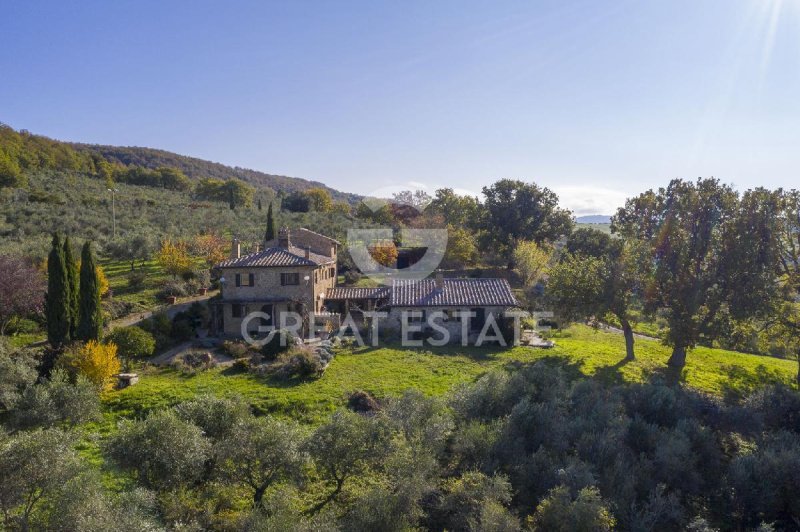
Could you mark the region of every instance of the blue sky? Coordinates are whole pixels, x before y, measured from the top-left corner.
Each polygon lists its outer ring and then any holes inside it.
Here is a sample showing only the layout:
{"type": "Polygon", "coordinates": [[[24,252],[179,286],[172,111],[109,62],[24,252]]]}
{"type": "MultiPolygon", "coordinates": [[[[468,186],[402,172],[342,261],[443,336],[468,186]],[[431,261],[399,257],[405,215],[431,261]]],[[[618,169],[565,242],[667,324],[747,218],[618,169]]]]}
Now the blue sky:
{"type": "Polygon", "coordinates": [[[268,172],[321,180],[338,189],[361,193],[412,182],[434,189],[444,185],[473,192],[503,176],[534,181],[558,191],[564,204],[579,213],[610,213],[624,198],[678,177],[715,176],[738,186],[796,186],[800,161],[800,0],[538,1],[504,2],[436,1],[128,2],[27,2],[0,4],[0,122],[60,139],[105,144],[150,146],[268,172]]]}

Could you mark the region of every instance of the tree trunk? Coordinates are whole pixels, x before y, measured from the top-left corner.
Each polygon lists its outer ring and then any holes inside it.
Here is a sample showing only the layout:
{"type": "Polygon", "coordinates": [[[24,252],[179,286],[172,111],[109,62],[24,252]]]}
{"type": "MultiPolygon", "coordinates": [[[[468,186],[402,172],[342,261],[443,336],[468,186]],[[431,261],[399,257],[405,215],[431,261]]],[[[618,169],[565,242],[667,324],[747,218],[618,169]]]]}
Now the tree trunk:
{"type": "Polygon", "coordinates": [[[672,354],[668,362],[668,366],[676,368],[684,368],[686,361],[686,347],[677,345],[674,346],[672,354]]]}
{"type": "Polygon", "coordinates": [[[634,335],[632,327],[628,321],[623,319],[621,323],[623,330],[626,346],[626,354],[625,361],[631,361],[635,360],[634,345],[634,335]]]}
{"type": "Polygon", "coordinates": [[[796,379],[798,386],[800,386],[800,352],[797,353],[798,366],[798,370],[797,374],[796,379]]]}
{"type": "Polygon", "coordinates": [[[256,488],[254,494],[253,500],[254,502],[254,506],[258,506],[260,505],[268,485],[264,485],[256,488]]]}

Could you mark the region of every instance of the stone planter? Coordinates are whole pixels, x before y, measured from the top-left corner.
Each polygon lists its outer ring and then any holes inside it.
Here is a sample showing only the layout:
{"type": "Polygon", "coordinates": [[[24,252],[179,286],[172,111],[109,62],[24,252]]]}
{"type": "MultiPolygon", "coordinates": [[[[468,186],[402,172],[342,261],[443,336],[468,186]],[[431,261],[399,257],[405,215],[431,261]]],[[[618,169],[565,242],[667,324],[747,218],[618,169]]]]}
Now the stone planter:
{"type": "Polygon", "coordinates": [[[168,296],[166,299],[167,304],[175,304],[177,301],[177,296],[168,296]]]}

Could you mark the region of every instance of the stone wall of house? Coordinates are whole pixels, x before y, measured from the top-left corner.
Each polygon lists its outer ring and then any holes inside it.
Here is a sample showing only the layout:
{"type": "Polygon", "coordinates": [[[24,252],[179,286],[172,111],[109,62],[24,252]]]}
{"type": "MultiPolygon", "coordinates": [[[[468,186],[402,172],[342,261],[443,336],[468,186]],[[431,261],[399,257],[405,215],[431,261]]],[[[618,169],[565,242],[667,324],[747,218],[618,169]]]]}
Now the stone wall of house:
{"type": "Polygon", "coordinates": [[[312,282],[315,268],[308,266],[301,267],[265,268],[227,268],[222,271],[225,281],[222,285],[221,294],[223,300],[257,300],[267,298],[285,297],[291,299],[312,301],[314,296],[314,286],[312,282]],[[299,273],[299,285],[281,285],[281,273],[299,273]],[[241,274],[242,286],[237,287],[235,281],[236,274],[241,274]],[[250,273],[254,274],[254,286],[247,286],[250,273]],[[304,281],[304,276],[309,276],[309,282],[304,281]]]}
{"type": "Polygon", "coordinates": [[[327,237],[313,232],[303,228],[297,229],[290,229],[289,236],[292,245],[305,249],[306,247],[310,248],[312,252],[329,257],[336,258],[337,250],[337,244],[333,242],[327,237]]]}
{"type": "MultiPolygon", "coordinates": [[[[262,311],[263,306],[268,303],[258,302],[243,304],[241,317],[233,317],[233,303],[223,303],[221,306],[224,327],[223,331],[224,335],[238,338],[242,338],[242,323],[248,314],[252,312],[262,311]]],[[[294,309],[293,303],[288,302],[278,302],[274,303],[269,303],[272,309],[273,324],[277,327],[281,325],[281,314],[294,309]]],[[[259,319],[252,319],[247,326],[248,330],[252,333],[256,333],[260,324],[259,319]]],[[[255,337],[255,334],[250,334],[255,337]]]]}
{"type": "MultiPolygon", "coordinates": [[[[463,321],[469,319],[459,317],[460,313],[472,311],[477,309],[466,307],[426,307],[425,312],[425,322],[418,318],[418,322],[412,321],[412,325],[420,325],[425,329],[429,328],[427,321],[434,312],[444,312],[446,318],[436,318],[435,322],[438,326],[447,330],[450,336],[450,343],[461,343],[464,328],[463,321]]],[[[419,312],[423,308],[407,307],[394,307],[388,311],[388,317],[381,320],[381,336],[386,338],[401,339],[402,330],[403,312],[419,312]]],[[[506,307],[482,307],[487,317],[491,314],[500,327],[506,307]]],[[[468,323],[467,328],[467,335],[476,334],[480,331],[470,329],[468,323]]],[[[494,329],[490,328],[487,334],[494,335],[494,329]]],[[[442,335],[436,331],[435,339],[439,339],[442,335]]]]}

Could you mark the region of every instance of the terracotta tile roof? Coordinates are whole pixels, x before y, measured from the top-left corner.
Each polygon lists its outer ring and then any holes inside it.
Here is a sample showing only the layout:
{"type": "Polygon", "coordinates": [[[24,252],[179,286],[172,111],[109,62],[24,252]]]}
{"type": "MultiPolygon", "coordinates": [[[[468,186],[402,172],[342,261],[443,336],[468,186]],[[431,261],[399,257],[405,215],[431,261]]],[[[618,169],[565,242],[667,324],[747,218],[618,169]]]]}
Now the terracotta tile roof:
{"type": "Polygon", "coordinates": [[[361,299],[375,299],[388,298],[391,292],[391,287],[382,287],[334,287],[326,292],[325,300],[344,300],[348,299],[352,300],[361,299]]]}
{"type": "Polygon", "coordinates": [[[305,250],[292,246],[290,248],[274,247],[267,248],[261,251],[242,256],[238,258],[233,258],[223,261],[215,266],[218,268],[275,267],[308,266],[316,266],[333,262],[332,258],[311,252],[309,260],[305,258],[305,250]]]}
{"type": "Polygon", "coordinates": [[[488,278],[473,279],[469,278],[459,278],[457,279],[444,279],[442,288],[437,288],[435,279],[411,280],[401,280],[396,278],[393,282],[390,306],[411,307],[462,306],[518,306],[517,302],[506,279],[488,278]]]}

